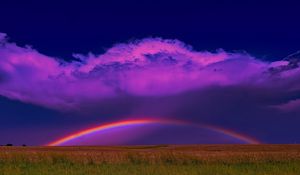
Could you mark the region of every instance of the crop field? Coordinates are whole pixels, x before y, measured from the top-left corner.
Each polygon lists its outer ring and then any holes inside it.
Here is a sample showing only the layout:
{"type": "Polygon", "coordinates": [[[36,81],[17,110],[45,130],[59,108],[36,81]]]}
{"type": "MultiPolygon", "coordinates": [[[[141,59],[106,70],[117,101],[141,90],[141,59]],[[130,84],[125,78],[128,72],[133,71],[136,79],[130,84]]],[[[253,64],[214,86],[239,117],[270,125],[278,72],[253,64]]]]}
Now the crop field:
{"type": "Polygon", "coordinates": [[[300,175],[300,145],[180,145],[155,145],[153,146],[113,146],[109,147],[105,146],[93,147],[34,147],[0,147],[0,175],[70,175],[128,175],[162,175],[166,174],[173,175],[300,175]]]}

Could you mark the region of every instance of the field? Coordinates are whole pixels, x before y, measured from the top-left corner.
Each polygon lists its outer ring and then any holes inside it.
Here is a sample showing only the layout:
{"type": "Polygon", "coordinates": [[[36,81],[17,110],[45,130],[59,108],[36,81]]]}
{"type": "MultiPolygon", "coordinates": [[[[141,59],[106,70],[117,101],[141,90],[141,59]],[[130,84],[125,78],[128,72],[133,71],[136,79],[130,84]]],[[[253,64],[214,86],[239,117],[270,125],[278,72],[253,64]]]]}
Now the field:
{"type": "Polygon", "coordinates": [[[0,175],[66,175],[85,175],[89,174],[94,175],[156,175],[161,175],[165,174],[174,175],[270,175],[300,175],[300,145],[185,145],[181,146],[169,145],[156,145],[154,146],[128,146],[96,147],[0,147],[0,175]]]}

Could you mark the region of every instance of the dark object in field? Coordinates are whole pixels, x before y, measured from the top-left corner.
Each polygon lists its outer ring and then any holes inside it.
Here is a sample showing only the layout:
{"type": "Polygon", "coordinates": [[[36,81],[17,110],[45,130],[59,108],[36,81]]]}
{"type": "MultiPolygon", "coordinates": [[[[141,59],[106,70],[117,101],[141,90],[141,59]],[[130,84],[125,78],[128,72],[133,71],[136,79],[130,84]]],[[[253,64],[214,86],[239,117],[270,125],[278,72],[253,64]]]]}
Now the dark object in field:
{"type": "Polygon", "coordinates": [[[28,146],[26,144],[22,144],[23,148],[24,147],[28,146]]]}
{"type": "Polygon", "coordinates": [[[6,144],[6,146],[13,146],[13,144],[6,144]]]}

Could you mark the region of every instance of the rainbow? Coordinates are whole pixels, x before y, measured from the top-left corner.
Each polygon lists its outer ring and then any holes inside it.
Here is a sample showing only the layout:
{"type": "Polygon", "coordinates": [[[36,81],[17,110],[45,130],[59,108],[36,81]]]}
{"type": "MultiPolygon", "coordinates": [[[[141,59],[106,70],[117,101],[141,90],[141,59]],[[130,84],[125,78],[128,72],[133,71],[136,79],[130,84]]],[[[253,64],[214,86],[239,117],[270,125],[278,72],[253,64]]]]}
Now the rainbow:
{"type": "Polygon", "coordinates": [[[249,144],[260,144],[261,142],[256,139],[249,136],[226,129],[215,126],[210,125],[198,124],[193,123],[184,121],[176,120],[154,119],[133,119],[131,120],[126,120],[115,122],[104,124],[77,132],[64,137],[49,143],[45,145],[48,146],[57,146],[62,145],[62,144],[82,136],[92,134],[96,132],[101,131],[107,130],[120,127],[127,126],[143,125],[148,124],[162,124],[183,125],[189,125],[203,128],[211,130],[240,140],[249,144]]]}

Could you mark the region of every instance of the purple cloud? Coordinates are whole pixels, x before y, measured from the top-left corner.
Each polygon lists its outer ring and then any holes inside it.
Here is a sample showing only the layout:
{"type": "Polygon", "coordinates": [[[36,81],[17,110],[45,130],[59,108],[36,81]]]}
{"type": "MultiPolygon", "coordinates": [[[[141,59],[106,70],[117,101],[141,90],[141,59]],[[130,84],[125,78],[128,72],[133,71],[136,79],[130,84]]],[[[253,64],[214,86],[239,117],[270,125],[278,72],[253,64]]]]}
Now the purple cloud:
{"type": "Polygon", "coordinates": [[[281,110],[285,112],[288,112],[299,111],[300,107],[300,99],[295,99],[297,100],[291,100],[283,104],[278,105],[274,106],[273,107],[277,109],[281,110]]]}
{"type": "Polygon", "coordinates": [[[5,34],[0,34],[0,95],[27,103],[39,105],[50,108],[62,110],[72,110],[79,107],[83,104],[90,103],[94,101],[103,101],[125,95],[146,97],[151,96],[157,97],[174,95],[194,90],[203,89],[212,86],[218,86],[222,87],[233,86],[252,86],[263,87],[272,85],[279,88],[283,87],[289,90],[297,90],[300,88],[298,83],[299,72],[298,68],[289,69],[289,62],[285,61],[271,63],[262,61],[246,53],[232,53],[221,50],[215,52],[201,51],[195,51],[189,46],[177,40],[167,40],[159,38],[149,38],[128,43],[115,45],[104,53],[100,55],[88,54],[89,55],[74,54],[74,57],[81,61],[77,61],[67,62],[60,59],[47,56],[29,47],[21,47],[13,43],[8,42],[5,34]]]}

